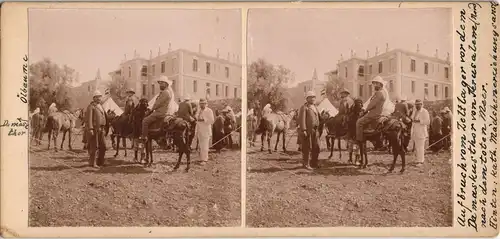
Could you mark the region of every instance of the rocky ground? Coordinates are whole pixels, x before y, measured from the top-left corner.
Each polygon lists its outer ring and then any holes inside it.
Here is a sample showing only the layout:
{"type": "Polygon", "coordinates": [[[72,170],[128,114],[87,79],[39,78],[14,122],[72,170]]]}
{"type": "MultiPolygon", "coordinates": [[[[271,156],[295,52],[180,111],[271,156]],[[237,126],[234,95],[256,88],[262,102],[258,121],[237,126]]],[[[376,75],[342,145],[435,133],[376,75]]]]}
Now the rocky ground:
{"type": "MultiPolygon", "coordinates": [[[[301,155],[297,151],[296,138],[292,137],[287,148],[293,152],[282,153],[280,142],[279,152],[260,152],[260,139],[257,146],[248,148],[247,159],[247,188],[246,219],[248,227],[334,227],[347,226],[370,227],[443,227],[452,226],[452,215],[451,154],[447,152],[436,154],[426,154],[426,161],[423,167],[408,166],[404,174],[398,173],[402,162],[398,161],[394,174],[385,174],[392,161],[392,156],[386,153],[378,152],[369,152],[369,166],[365,169],[359,169],[353,165],[347,164],[348,156],[344,151],[341,161],[336,150],[332,159],[327,159],[329,154],[323,141],[320,157],[322,168],[310,172],[301,168],[301,155]]],[[[409,153],[406,161],[412,163],[416,159],[409,153]]]]}
{"type": "MultiPolygon", "coordinates": [[[[154,152],[155,162],[152,168],[145,168],[141,165],[133,164],[132,151],[128,149],[129,157],[124,157],[122,151],[117,158],[113,157],[115,150],[107,150],[106,157],[109,166],[99,169],[87,167],[87,151],[79,150],[54,152],[53,150],[47,151],[45,142],[41,147],[32,147],[30,154],[30,177],[29,226],[157,226],[233,227],[241,225],[241,178],[240,150],[225,150],[219,155],[211,154],[211,160],[205,165],[199,165],[197,152],[193,153],[191,171],[184,173],[185,160],[177,171],[172,170],[178,155],[170,152],[154,152]]],[[[72,145],[77,149],[83,149],[78,139],[72,145]]]]}

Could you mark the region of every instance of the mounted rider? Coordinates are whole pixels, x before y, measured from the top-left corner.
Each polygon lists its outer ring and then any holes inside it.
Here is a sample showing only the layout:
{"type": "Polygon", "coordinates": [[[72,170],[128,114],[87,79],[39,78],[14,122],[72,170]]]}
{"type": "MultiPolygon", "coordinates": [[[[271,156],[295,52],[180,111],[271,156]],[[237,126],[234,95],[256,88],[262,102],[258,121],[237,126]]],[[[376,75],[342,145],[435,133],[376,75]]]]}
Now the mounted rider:
{"type": "Polygon", "coordinates": [[[272,113],[271,104],[267,103],[269,104],[266,104],[262,111],[260,121],[259,126],[256,132],[259,133],[261,133],[265,131],[265,123],[266,121],[264,120],[268,115],[272,113]]]}
{"type": "Polygon", "coordinates": [[[372,81],[372,85],[374,85],[375,92],[371,98],[370,98],[368,106],[366,108],[366,114],[357,120],[356,125],[356,140],[359,142],[363,141],[363,133],[365,125],[377,120],[383,115],[384,106],[385,102],[388,97],[387,92],[382,90],[386,82],[380,76],[376,76],[372,81]]]}
{"type": "Polygon", "coordinates": [[[157,81],[160,87],[160,93],[156,99],[154,104],[151,109],[152,113],[146,117],[144,119],[142,123],[142,135],[141,139],[147,140],[147,137],[150,124],[151,124],[159,120],[163,120],[167,114],[169,110],[170,101],[173,100],[170,92],[168,89],[169,85],[172,85],[172,81],[165,76],[161,76],[157,81]]]}
{"type": "Polygon", "coordinates": [[[131,114],[132,116],[132,110],[138,105],[139,101],[138,97],[135,95],[135,91],[131,88],[130,88],[126,91],[127,97],[125,101],[125,106],[124,115],[128,117],[128,122],[131,123],[131,118],[132,120],[131,114]]]}
{"type": "Polygon", "coordinates": [[[195,127],[196,120],[194,117],[194,110],[192,105],[190,101],[191,101],[191,99],[189,95],[187,95],[184,97],[184,101],[179,104],[178,112],[177,113],[177,117],[181,118],[186,121],[189,122],[189,127],[195,127]]]}
{"type": "Polygon", "coordinates": [[[339,111],[338,115],[343,118],[341,120],[343,126],[344,124],[348,120],[348,116],[349,110],[354,104],[354,100],[350,97],[350,92],[345,88],[343,88],[340,92],[340,96],[341,98],[339,104],[339,111]]]}

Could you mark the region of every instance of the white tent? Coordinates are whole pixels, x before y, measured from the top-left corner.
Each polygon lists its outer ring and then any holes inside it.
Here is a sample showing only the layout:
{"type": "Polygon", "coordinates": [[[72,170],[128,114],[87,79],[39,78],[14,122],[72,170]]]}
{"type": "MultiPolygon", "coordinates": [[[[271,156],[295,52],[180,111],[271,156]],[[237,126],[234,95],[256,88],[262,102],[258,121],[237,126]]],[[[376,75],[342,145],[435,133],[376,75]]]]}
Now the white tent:
{"type": "Polygon", "coordinates": [[[332,117],[336,116],[339,112],[333,105],[328,98],[324,98],[323,100],[317,107],[320,112],[324,111],[323,110],[327,111],[330,115],[332,117]]]}
{"type": "Polygon", "coordinates": [[[114,111],[117,116],[121,115],[123,112],[123,111],[114,101],[111,97],[108,97],[102,104],[103,107],[106,112],[109,110],[110,110],[114,111]]]}

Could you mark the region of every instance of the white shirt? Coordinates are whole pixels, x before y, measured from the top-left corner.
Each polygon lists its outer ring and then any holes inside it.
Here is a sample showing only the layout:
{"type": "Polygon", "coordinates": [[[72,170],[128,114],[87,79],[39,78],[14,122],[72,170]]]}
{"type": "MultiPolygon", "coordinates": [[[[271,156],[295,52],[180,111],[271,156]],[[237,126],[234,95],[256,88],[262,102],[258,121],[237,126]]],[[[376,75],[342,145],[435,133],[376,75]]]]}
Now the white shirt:
{"type": "Polygon", "coordinates": [[[427,127],[430,123],[430,117],[428,111],[422,107],[419,111],[415,108],[413,113],[411,117],[412,120],[418,120],[421,122],[413,122],[412,127],[411,133],[411,137],[415,139],[424,139],[428,137],[428,134],[427,127]]]}
{"type": "Polygon", "coordinates": [[[201,121],[197,121],[197,134],[199,134],[203,136],[211,137],[212,135],[212,125],[214,122],[214,116],[213,112],[210,108],[206,107],[207,108],[203,109],[200,108],[198,114],[197,112],[196,121],[200,118],[204,119],[204,121],[200,122],[201,121]]]}

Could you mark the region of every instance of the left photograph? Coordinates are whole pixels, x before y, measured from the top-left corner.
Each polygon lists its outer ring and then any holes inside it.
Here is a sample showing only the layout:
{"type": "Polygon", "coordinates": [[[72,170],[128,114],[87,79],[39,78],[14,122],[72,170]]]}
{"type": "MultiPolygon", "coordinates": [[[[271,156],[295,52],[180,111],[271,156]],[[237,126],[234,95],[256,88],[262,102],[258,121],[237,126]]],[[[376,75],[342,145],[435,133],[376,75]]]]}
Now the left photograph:
{"type": "Polygon", "coordinates": [[[242,108],[241,13],[240,9],[216,9],[204,10],[182,9],[29,9],[29,113],[31,126],[29,156],[29,227],[127,226],[190,227],[241,227],[241,112],[242,108]]]}

